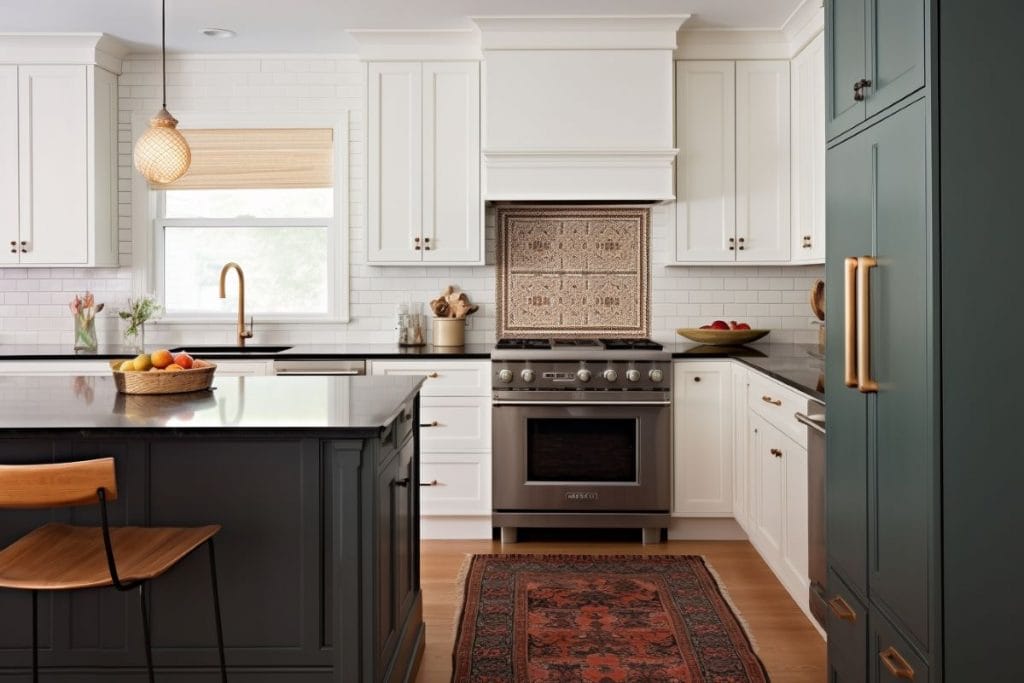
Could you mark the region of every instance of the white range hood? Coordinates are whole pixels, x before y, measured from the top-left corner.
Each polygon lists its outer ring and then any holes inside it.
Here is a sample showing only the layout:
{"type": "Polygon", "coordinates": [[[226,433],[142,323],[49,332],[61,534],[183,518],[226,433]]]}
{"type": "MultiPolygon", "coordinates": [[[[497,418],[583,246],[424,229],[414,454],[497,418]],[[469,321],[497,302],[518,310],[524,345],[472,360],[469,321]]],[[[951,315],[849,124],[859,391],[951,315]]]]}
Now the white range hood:
{"type": "Polygon", "coordinates": [[[677,152],[673,145],[673,57],[677,31],[688,16],[474,17],[481,33],[484,62],[483,107],[483,155],[484,199],[492,201],[659,201],[674,199],[673,167],[677,152]]]}

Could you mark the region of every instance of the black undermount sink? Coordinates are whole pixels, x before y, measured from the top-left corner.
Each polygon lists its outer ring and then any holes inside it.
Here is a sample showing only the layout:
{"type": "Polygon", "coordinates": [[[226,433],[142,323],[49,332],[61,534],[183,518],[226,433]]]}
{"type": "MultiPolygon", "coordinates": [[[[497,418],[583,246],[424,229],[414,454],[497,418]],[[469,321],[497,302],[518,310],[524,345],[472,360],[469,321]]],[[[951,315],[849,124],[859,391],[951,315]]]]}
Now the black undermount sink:
{"type": "Polygon", "coordinates": [[[232,345],[198,345],[196,346],[181,346],[170,349],[171,353],[184,352],[196,354],[257,354],[278,353],[293,348],[289,346],[255,345],[242,346],[232,345]]]}

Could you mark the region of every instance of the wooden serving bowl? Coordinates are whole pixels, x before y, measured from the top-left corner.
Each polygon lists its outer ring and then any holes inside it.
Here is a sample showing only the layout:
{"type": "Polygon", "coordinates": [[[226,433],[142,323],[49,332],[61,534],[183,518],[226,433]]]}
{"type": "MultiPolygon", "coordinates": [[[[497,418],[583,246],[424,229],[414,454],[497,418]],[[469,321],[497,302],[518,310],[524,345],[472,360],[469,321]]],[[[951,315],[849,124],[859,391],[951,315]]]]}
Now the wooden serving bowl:
{"type": "Polygon", "coordinates": [[[679,328],[675,331],[681,336],[699,343],[718,346],[733,346],[745,344],[758,340],[769,334],[770,330],[755,329],[747,330],[726,330],[691,328],[679,328]]]}
{"type": "Polygon", "coordinates": [[[125,394],[145,395],[174,394],[208,390],[211,386],[216,368],[216,364],[209,364],[203,367],[169,372],[160,372],[138,371],[122,372],[118,368],[123,361],[111,361],[111,367],[118,392],[125,394]]]}

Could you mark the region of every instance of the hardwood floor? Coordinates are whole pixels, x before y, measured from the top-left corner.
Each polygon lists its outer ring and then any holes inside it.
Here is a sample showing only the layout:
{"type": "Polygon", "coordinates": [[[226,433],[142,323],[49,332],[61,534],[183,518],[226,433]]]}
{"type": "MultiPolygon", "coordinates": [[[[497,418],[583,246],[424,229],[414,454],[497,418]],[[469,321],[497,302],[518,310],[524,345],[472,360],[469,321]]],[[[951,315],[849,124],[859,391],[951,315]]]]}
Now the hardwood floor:
{"type": "Polygon", "coordinates": [[[608,543],[548,541],[527,542],[503,547],[498,541],[422,541],[421,579],[424,601],[424,618],[426,625],[426,647],[416,683],[443,683],[451,677],[451,656],[456,625],[456,577],[467,554],[512,552],[518,553],[617,554],[702,554],[717,573],[756,641],[758,654],[764,663],[773,683],[823,683],[826,679],[826,659],[825,642],[813,627],[751,545],[744,541],[687,542],[677,541],[647,546],[632,542],[608,543]]]}

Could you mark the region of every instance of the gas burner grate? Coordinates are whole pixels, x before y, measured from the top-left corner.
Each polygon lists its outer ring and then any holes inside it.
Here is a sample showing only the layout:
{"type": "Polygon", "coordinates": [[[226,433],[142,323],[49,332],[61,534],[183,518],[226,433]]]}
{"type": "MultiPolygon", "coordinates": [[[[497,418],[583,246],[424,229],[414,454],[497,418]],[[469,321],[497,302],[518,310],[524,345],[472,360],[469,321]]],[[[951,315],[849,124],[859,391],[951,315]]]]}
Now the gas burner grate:
{"type": "Polygon", "coordinates": [[[518,349],[541,350],[550,349],[551,345],[550,341],[546,339],[526,338],[504,338],[497,340],[496,349],[518,349]]]}
{"type": "Polygon", "coordinates": [[[652,350],[659,351],[663,349],[662,345],[649,339],[601,339],[600,341],[606,350],[652,350]]]}
{"type": "Polygon", "coordinates": [[[576,348],[585,347],[599,347],[600,345],[598,341],[593,339],[554,339],[552,343],[554,347],[572,347],[576,348]]]}

